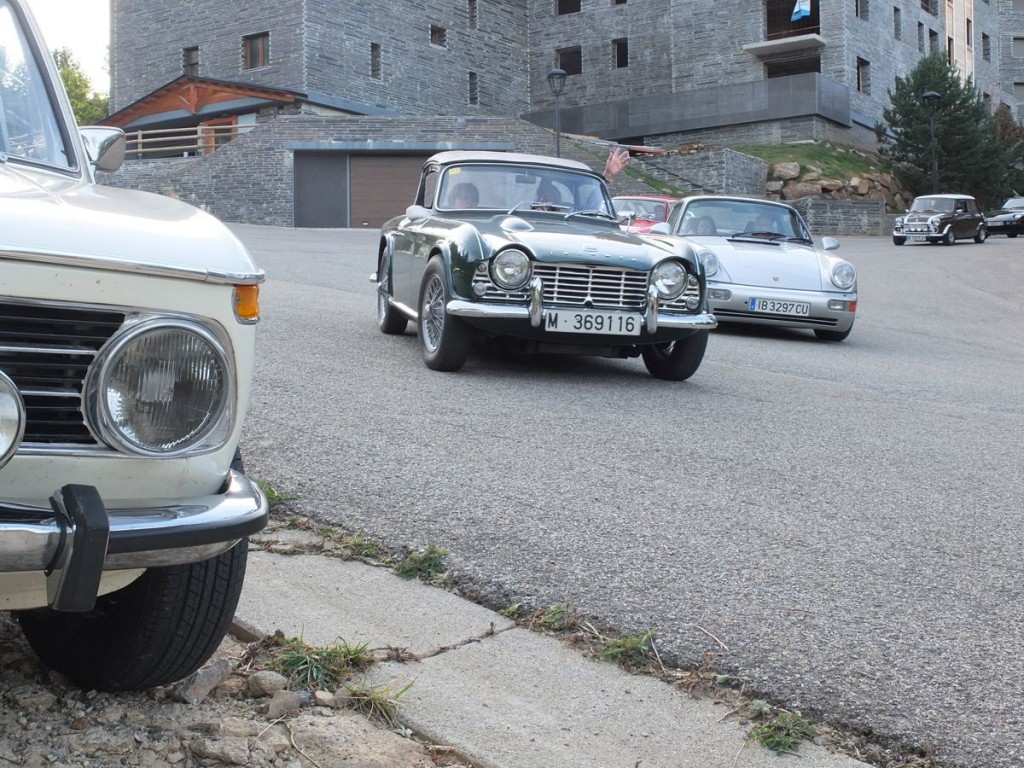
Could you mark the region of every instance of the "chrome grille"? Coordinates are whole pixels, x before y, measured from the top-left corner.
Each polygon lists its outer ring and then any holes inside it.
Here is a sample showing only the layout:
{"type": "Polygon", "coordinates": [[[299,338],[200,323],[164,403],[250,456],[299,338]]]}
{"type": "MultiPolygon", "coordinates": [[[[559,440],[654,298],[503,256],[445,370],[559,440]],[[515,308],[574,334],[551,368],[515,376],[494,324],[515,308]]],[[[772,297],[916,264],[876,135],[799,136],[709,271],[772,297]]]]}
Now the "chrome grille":
{"type": "Polygon", "coordinates": [[[18,386],[26,407],[26,427],[23,443],[95,445],[95,441],[85,424],[82,409],[83,383],[89,368],[99,350],[124,322],[125,313],[51,304],[34,304],[0,301],[0,369],[18,386]]]}

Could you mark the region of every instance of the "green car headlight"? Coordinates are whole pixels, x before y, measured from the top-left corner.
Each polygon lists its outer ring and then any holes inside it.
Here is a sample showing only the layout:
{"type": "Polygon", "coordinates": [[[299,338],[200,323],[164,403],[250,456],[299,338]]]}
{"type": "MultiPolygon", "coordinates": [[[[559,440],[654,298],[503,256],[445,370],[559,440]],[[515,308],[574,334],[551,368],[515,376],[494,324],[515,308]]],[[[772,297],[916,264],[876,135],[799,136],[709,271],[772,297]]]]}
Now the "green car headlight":
{"type": "Polygon", "coordinates": [[[856,271],[852,264],[845,262],[841,262],[832,267],[830,278],[833,284],[838,288],[845,291],[851,289],[856,282],[856,271]]]}
{"type": "Polygon", "coordinates": [[[491,276],[496,285],[506,290],[514,290],[523,286],[529,279],[531,272],[530,260],[526,253],[516,249],[508,249],[499,253],[493,260],[491,266],[491,276]]]}
{"type": "Polygon", "coordinates": [[[230,430],[233,411],[234,378],[228,354],[220,342],[210,331],[196,323],[176,318],[160,318],[139,324],[118,338],[103,353],[90,372],[86,387],[90,426],[104,442],[119,450],[131,453],[165,456],[218,448],[230,430]]]}
{"type": "Polygon", "coordinates": [[[685,289],[687,284],[688,273],[683,265],[676,261],[666,261],[656,266],[652,273],[652,283],[658,292],[659,298],[670,301],[679,297],[685,289]]]}

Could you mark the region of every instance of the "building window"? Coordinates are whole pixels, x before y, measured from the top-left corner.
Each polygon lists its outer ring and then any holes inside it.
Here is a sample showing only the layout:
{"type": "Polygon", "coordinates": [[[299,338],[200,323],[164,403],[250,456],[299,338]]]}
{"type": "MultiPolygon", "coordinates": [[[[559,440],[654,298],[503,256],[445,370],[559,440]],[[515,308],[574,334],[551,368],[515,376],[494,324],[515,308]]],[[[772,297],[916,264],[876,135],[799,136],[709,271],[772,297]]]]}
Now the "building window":
{"type": "Polygon", "coordinates": [[[614,6],[615,5],[623,5],[627,3],[627,0],[612,0],[614,6]]]}
{"type": "Polygon", "coordinates": [[[925,28],[923,23],[918,22],[918,50],[923,53],[925,50],[925,28]]]}
{"type": "Polygon", "coordinates": [[[1013,0],[1012,7],[1012,11],[1015,13],[1024,13],[1024,0],[1013,0]]]}
{"type": "Polygon", "coordinates": [[[556,51],[557,66],[563,70],[569,75],[577,75],[582,74],[582,54],[581,47],[577,46],[569,48],[561,49],[556,51]]]}
{"type": "Polygon", "coordinates": [[[855,15],[863,20],[869,20],[870,15],[869,0],[855,0],[855,15]]]}
{"type": "Polygon", "coordinates": [[[983,32],[981,37],[982,41],[982,55],[984,60],[989,61],[991,60],[991,38],[983,32]]]}
{"type": "Polygon", "coordinates": [[[1018,103],[1024,102],[1024,83],[1020,82],[1015,82],[1013,88],[1014,96],[1018,103]]]}
{"type": "Polygon", "coordinates": [[[1024,38],[1018,37],[1014,37],[1012,41],[1012,55],[1016,58],[1024,58],[1024,38]]]}
{"type": "Polygon", "coordinates": [[[468,25],[470,29],[477,29],[477,0],[468,0],[468,5],[467,9],[468,13],[468,25]]]}
{"type": "Polygon", "coordinates": [[[954,64],[954,42],[952,37],[947,37],[947,59],[950,64],[954,64]]]}
{"type": "Polygon", "coordinates": [[[794,0],[767,0],[765,7],[766,40],[774,40],[803,35],[820,33],[819,3],[811,2],[809,15],[801,16],[794,21],[794,0]]]}
{"type": "Polygon", "coordinates": [[[199,76],[199,47],[183,48],[182,55],[182,71],[185,76],[199,76]]]}
{"type": "Polygon", "coordinates": [[[581,12],[581,0],[556,0],[556,9],[557,15],[564,15],[581,12]]]}
{"type": "Polygon", "coordinates": [[[934,16],[938,16],[938,5],[937,0],[921,0],[921,8],[929,13],[934,16]]]}
{"type": "Polygon", "coordinates": [[[928,34],[929,36],[929,52],[934,52],[938,50],[939,40],[939,36],[937,32],[933,30],[929,30],[928,34]]]}
{"type": "Polygon", "coordinates": [[[621,38],[612,41],[614,64],[616,68],[623,68],[628,67],[629,61],[628,42],[628,38],[621,38]]]}
{"type": "Polygon", "coordinates": [[[440,47],[447,47],[447,31],[445,28],[435,25],[431,25],[430,30],[430,40],[431,44],[440,47]]]}
{"type": "Polygon", "coordinates": [[[269,64],[269,32],[256,34],[243,37],[243,49],[244,69],[248,70],[265,67],[269,64]]]}
{"type": "Polygon", "coordinates": [[[870,95],[871,91],[870,76],[870,63],[858,57],[856,61],[857,91],[865,94],[870,95]]]}
{"type": "Polygon", "coordinates": [[[470,105],[479,105],[479,89],[478,74],[475,72],[468,72],[468,100],[470,105]]]}
{"type": "Polygon", "coordinates": [[[897,7],[893,7],[893,34],[895,40],[902,40],[902,24],[901,9],[897,7]]]}
{"type": "Polygon", "coordinates": [[[381,47],[381,43],[371,43],[370,48],[370,76],[374,79],[382,79],[381,47]]]}
{"type": "Polygon", "coordinates": [[[973,44],[973,24],[972,20],[968,18],[966,21],[966,45],[972,48],[973,44]]]}

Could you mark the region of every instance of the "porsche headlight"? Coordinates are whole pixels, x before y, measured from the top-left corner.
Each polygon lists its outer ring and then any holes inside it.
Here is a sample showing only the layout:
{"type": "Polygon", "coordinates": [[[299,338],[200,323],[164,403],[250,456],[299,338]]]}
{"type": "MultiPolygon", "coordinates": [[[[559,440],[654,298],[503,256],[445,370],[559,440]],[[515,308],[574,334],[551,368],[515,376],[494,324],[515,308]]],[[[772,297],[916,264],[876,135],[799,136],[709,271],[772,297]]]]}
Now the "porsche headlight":
{"type": "Polygon", "coordinates": [[[229,431],[233,407],[234,378],[227,351],[210,331],[196,323],[177,318],[162,318],[144,322],[129,331],[103,352],[98,364],[93,366],[86,384],[90,425],[102,440],[118,450],[150,456],[164,456],[219,447],[229,431]]]}
{"type": "Polygon", "coordinates": [[[840,262],[832,267],[830,278],[833,284],[838,288],[845,291],[851,289],[856,282],[856,271],[852,264],[845,262],[840,262]]]}
{"type": "Polygon", "coordinates": [[[710,277],[716,274],[719,270],[720,266],[718,258],[716,254],[708,250],[703,250],[698,253],[698,257],[704,268],[706,276],[710,277]]]}
{"type": "Polygon", "coordinates": [[[1012,216],[1014,220],[1019,220],[1023,218],[1024,218],[1024,213],[1016,213],[1012,216]]]}
{"type": "Polygon", "coordinates": [[[687,284],[688,275],[684,266],[676,261],[665,261],[655,267],[652,273],[652,283],[655,287],[660,298],[666,300],[672,300],[679,297],[683,292],[687,284]]]}
{"type": "Polygon", "coordinates": [[[524,252],[514,249],[508,249],[499,253],[493,260],[491,266],[491,276],[496,285],[506,290],[514,290],[520,288],[528,281],[531,272],[530,259],[524,252]]]}

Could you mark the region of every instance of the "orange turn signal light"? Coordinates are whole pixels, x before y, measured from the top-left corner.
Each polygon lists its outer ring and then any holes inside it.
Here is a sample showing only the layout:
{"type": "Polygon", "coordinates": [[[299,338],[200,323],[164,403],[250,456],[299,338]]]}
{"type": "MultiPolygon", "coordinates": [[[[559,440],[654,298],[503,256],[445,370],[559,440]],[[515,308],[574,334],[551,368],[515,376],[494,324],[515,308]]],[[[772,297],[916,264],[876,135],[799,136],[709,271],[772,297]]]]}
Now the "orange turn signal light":
{"type": "Polygon", "coordinates": [[[236,285],[234,288],[234,309],[236,317],[242,322],[256,322],[259,318],[259,286],[254,284],[252,285],[236,285]]]}

